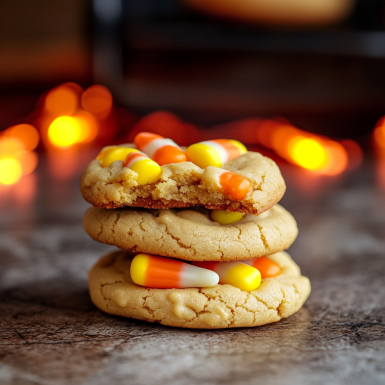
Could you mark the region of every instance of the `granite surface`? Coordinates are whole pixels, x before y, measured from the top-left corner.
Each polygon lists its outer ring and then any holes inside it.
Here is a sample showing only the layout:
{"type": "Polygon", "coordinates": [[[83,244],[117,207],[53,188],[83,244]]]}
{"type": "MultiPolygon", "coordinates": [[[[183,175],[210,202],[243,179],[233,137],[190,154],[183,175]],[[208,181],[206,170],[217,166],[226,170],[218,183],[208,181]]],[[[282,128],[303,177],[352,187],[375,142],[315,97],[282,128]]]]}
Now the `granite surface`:
{"type": "Polygon", "coordinates": [[[245,328],[215,331],[199,331],[178,329],[106,315],[95,308],[89,299],[86,283],[87,271],[100,255],[115,248],[92,241],[82,229],[82,216],[88,205],[82,200],[78,188],[78,173],[67,179],[55,179],[49,171],[42,161],[36,174],[30,178],[29,189],[37,189],[35,194],[27,194],[27,188],[16,193],[10,189],[0,192],[0,384],[115,384],[244,384],[267,383],[271,385],[289,383],[304,384],[385,384],[385,192],[378,187],[372,163],[337,178],[318,178],[291,167],[282,168],[289,188],[282,203],[297,219],[301,235],[289,251],[312,283],[312,294],[300,312],[280,322],[257,328],[245,328]]]}

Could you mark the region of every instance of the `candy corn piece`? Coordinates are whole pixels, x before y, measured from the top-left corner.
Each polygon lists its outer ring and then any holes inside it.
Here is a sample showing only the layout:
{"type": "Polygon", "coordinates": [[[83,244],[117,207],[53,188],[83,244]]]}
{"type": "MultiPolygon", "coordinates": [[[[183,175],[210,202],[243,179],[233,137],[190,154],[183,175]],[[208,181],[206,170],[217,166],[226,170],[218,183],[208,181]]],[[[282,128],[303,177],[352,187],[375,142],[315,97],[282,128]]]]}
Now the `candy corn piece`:
{"type": "Polygon", "coordinates": [[[101,150],[95,159],[100,160],[112,150],[117,148],[117,146],[110,146],[106,148],[101,150]]]}
{"type": "Polygon", "coordinates": [[[246,260],[242,262],[244,263],[254,267],[260,271],[262,279],[269,278],[277,276],[281,274],[281,267],[275,262],[265,257],[260,257],[249,260],[246,260]]]}
{"type": "Polygon", "coordinates": [[[220,224],[225,225],[237,222],[241,220],[245,214],[241,213],[224,211],[225,210],[212,210],[211,213],[211,219],[216,222],[220,224]]]}
{"type": "Polygon", "coordinates": [[[218,174],[218,179],[217,183],[224,192],[231,197],[236,200],[243,200],[247,195],[251,186],[251,182],[246,178],[238,174],[222,170],[222,172],[218,174]]]}
{"type": "Polygon", "coordinates": [[[131,277],[134,282],[139,285],[154,288],[177,288],[200,287],[209,287],[214,286],[219,283],[219,278],[218,274],[212,271],[185,263],[174,259],[144,254],[138,254],[133,260],[131,264],[130,271],[131,277]]]}
{"type": "Polygon", "coordinates": [[[134,171],[138,174],[137,183],[140,185],[151,183],[159,179],[162,173],[161,167],[154,161],[149,158],[144,154],[138,151],[137,152],[133,152],[127,155],[124,163],[124,167],[127,167],[134,171]]]}
{"type": "Polygon", "coordinates": [[[167,139],[159,135],[147,132],[142,132],[137,134],[134,140],[134,142],[137,148],[142,151],[161,166],[165,164],[185,162],[187,158],[185,154],[181,148],[173,141],[171,139],[167,139]]]}
{"type": "Polygon", "coordinates": [[[225,163],[242,155],[247,152],[246,147],[241,143],[235,140],[221,139],[213,140],[201,142],[192,145],[187,148],[186,153],[188,160],[195,164],[201,168],[205,168],[209,166],[221,167],[225,163]]]}
{"type": "Polygon", "coordinates": [[[255,268],[244,263],[235,261],[236,262],[193,262],[194,266],[200,267],[214,271],[218,274],[220,279],[219,284],[229,284],[238,288],[244,291],[250,292],[258,288],[261,282],[261,275],[259,271],[255,268]]]}
{"type": "Polygon", "coordinates": [[[99,153],[99,154],[96,159],[99,159],[101,167],[107,167],[113,162],[119,160],[124,162],[128,154],[134,152],[138,153],[139,151],[137,149],[125,147],[114,146],[103,150],[99,153]]]}

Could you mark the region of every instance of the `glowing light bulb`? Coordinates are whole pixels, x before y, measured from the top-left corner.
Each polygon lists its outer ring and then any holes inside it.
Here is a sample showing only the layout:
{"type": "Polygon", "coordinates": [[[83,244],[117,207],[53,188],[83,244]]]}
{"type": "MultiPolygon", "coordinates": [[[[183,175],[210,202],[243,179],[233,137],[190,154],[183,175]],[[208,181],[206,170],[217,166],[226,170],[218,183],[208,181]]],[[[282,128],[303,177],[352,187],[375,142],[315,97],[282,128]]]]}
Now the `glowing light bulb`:
{"type": "Polygon", "coordinates": [[[319,142],[313,139],[304,137],[297,136],[292,139],[289,143],[288,147],[289,153],[293,160],[299,165],[305,168],[310,170],[314,170],[321,169],[326,163],[328,159],[326,150],[324,148],[319,142]]]}
{"type": "Polygon", "coordinates": [[[67,116],[60,116],[53,121],[50,125],[48,131],[48,137],[50,141],[54,146],[62,148],[66,148],[71,146],[77,142],[82,135],[82,129],[81,125],[77,119],[73,117],[67,116]]]}
{"type": "Polygon", "coordinates": [[[16,183],[21,177],[22,175],[22,168],[19,162],[14,158],[7,157],[7,158],[0,159],[0,184],[9,185],[16,183]]]}

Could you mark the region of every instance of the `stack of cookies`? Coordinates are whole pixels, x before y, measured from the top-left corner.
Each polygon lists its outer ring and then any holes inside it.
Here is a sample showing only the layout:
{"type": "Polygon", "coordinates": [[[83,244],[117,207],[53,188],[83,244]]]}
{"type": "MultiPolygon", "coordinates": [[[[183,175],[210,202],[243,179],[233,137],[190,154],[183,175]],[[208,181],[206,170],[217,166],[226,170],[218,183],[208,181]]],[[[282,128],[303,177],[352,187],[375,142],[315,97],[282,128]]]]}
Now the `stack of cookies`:
{"type": "Polygon", "coordinates": [[[82,174],[81,190],[85,199],[94,206],[85,213],[84,226],[88,234],[97,241],[116,246],[120,249],[101,258],[89,273],[89,288],[92,301],[100,309],[108,313],[177,327],[209,329],[256,326],[278,321],[291,315],[300,309],[310,293],[310,281],[300,274],[300,269],[285,251],[294,241],[298,232],[296,222],[289,212],[277,204],[285,192],[285,184],[279,169],[272,160],[255,152],[248,152],[242,144],[236,141],[223,139],[197,143],[185,149],[168,139],[149,133],[139,133],[132,144],[105,147],[82,174]]]}

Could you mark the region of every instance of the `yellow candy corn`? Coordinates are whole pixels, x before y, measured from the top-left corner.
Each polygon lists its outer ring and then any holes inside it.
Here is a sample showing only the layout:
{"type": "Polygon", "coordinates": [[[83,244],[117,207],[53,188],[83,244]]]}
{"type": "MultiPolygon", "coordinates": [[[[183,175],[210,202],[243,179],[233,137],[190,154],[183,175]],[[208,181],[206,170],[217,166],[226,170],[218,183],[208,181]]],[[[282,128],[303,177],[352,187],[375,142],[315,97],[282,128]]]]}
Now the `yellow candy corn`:
{"type": "Polygon", "coordinates": [[[157,180],[161,177],[162,171],[161,167],[154,161],[149,158],[144,154],[138,151],[129,154],[125,160],[124,167],[127,167],[134,171],[138,174],[137,182],[139,185],[148,184],[153,182],[157,180]]]}
{"type": "Polygon", "coordinates": [[[97,159],[100,159],[100,163],[101,167],[107,167],[113,162],[119,160],[124,162],[128,154],[129,154],[133,152],[139,152],[139,150],[132,148],[124,147],[120,147],[116,146],[102,151],[98,156],[97,159]]]}
{"type": "Polygon", "coordinates": [[[193,265],[214,271],[218,274],[220,279],[219,284],[229,284],[238,288],[244,291],[250,292],[256,289],[260,286],[261,280],[261,273],[255,268],[244,263],[240,262],[192,262],[193,265]]]}
{"type": "Polygon", "coordinates": [[[233,223],[238,221],[242,219],[244,215],[243,213],[230,212],[222,210],[212,210],[211,213],[211,219],[216,222],[220,224],[225,225],[233,223]]]}
{"type": "Polygon", "coordinates": [[[187,148],[186,153],[187,159],[201,168],[205,168],[209,166],[221,167],[225,163],[242,155],[247,152],[246,147],[241,143],[235,140],[221,139],[213,140],[197,143],[192,145],[187,148]]]}
{"type": "Polygon", "coordinates": [[[110,146],[106,148],[101,151],[100,152],[95,159],[100,160],[112,150],[117,148],[117,146],[110,146]]]}

